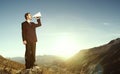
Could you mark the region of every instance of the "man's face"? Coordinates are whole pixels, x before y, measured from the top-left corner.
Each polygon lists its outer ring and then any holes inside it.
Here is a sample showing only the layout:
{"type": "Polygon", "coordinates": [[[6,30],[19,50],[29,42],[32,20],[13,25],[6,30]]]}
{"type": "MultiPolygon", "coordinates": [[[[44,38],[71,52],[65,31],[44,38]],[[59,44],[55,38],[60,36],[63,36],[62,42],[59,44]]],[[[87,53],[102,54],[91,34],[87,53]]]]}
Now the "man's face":
{"type": "Polygon", "coordinates": [[[28,20],[32,20],[32,18],[31,14],[28,14],[27,18],[28,20]]]}

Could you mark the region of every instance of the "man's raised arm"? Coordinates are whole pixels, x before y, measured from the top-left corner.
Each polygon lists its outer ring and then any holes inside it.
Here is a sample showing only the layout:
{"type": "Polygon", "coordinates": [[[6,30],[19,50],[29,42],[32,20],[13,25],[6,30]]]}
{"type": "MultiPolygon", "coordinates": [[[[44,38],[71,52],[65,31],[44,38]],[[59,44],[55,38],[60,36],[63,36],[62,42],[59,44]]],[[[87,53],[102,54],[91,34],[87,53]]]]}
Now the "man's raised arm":
{"type": "Polygon", "coordinates": [[[35,28],[36,27],[42,26],[40,18],[37,18],[37,24],[35,24],[35,28]]]}

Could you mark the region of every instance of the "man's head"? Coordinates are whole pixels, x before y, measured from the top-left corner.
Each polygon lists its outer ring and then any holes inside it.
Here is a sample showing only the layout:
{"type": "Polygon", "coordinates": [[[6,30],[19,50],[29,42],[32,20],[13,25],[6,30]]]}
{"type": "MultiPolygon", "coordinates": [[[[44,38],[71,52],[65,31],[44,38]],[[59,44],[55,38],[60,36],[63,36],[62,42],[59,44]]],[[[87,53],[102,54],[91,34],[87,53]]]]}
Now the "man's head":
{"type": "Polygon", "coordinates": [[[32,17],[30,13],[28,12],[29,13],[25,13],[25,19],[28,20],[32,20],[32,17]]]}

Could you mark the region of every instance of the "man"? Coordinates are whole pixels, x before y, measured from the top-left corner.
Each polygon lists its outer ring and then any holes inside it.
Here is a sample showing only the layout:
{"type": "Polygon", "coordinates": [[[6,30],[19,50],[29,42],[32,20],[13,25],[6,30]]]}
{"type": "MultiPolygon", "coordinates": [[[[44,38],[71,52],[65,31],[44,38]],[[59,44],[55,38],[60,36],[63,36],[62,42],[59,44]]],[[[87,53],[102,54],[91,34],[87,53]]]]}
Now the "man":
{"type": "Polygon", "coordinates": [[[36,28],[40,26],[41,26],[41,24],[40,17],[36,17],[37,21],[37,24],[36,24],[33,22],[31,22],[32,18],[31,14],[30,13],[26,13],[25,16],[26,21],[22,23],[22,35],[23,43],[26,47],[25,58],[25,63],[26,69],[29,69],[34,67],[35,65],[35,59],[36,45],[37,39],[36,32],[36,28]]]}

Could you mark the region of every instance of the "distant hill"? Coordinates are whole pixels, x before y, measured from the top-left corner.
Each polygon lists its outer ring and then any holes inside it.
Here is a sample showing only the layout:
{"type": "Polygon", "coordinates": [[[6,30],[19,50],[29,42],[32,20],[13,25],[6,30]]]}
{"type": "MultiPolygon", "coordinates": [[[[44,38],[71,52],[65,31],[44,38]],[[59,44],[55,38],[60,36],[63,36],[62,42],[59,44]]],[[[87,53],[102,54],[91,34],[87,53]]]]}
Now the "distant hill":
{"type": "Polygon", "coordinates": [[[37,56],[37,63],[40,65],[51,65],[64,62],[64,60],[60,57],[52,55],[44,55],[42,56],[37,56]]]}
{"type": "Polygon", "coordinates": [[[97,74],[95,73],[100,74],[119,74],[120,72],[120,38],[118,38],[116,39],[111,41],[107,44],[97,47],[96,47],[89,49],[83,50],[79,52],[71,58],[72,59],[67,60],[67,64],[69,69],[70,70],[74,72],[75,72],[75,71],[80,73],[83,74],[97,74]]]}
{"type": "Polygon", "coordinates": [[[20,63],[25,64],[25,62],[24,57],[14,57],[9,59],[20,63]]]}
{"type": "MultiPolygon", "coordinates": [[[[45,65],[48,64],[46,65],[50,64],[48,65],[53,64],[60,62],[64,62],[64,60],[60,57],[52,55],[40,55],[36,56],[36,63],[39,65],[45,65]]],[[[24,64],[25,63],[24,58],[25,57],[14,57],[9,59],[11,59],[11,60],[24,64]]]]}

